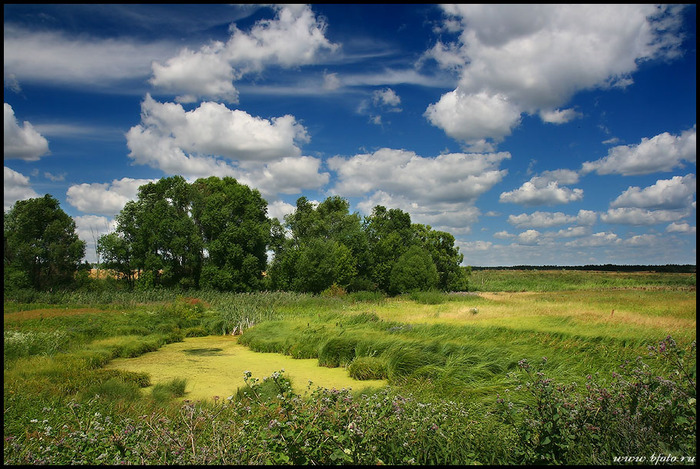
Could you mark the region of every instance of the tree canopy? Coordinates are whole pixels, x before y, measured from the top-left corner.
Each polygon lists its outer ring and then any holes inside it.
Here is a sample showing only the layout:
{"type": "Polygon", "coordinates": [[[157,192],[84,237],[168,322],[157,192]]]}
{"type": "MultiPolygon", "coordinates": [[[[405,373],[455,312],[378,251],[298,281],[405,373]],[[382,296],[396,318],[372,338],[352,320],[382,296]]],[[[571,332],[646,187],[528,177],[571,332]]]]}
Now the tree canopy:
{"type": "Polygon", "coordinates": [[[48,194],[42,197],[18,201],[4,216],[4,279],[6,288],[21,287],[32,287],[39,290],[66,286],[73,282],[75,274],[85,253],[85,242],[78,238],[74,220],[61,209],[58,200],[48,194]]]}
{"type": "Polygon", "coordinates": [[[220,290],[244,292],[260,290],[263,273],[266,267],[266,251],[270,236],[270,223],[267,217],[267,204],[258,191],[241,184],[231,177],[199,179],[190,185],[180,176],[172,176],[140,187],[137,200],[128,202],[117,217],[117,228],[115,233],[102,236],[98,244],[98,249],[107,266],[121,272],[132,282],[136,272],[143,287],[156,286],[194,288],[204,287],[220,290]]]}
{"type": "MultiPolygon", "coordinates": [[[[258,192],[230,177],[207,177],[188,183],[182,176],[171,176],[140,186],[136,200],[127,202],[116,218],[116,230],[98,238],[97,249],[103,267],[114,271],[131,288],[173,287],[187,289],[211,289],[236,292],[251,292],[267,289],[320,293],[333,287],[349,291],[369,290],[397,294],[416,290],[435,289],[446,291],[466,289],[465,271],[459,266],[463,259],[451,233],[433,230],[429,225],[413,224],[408,213],[378,205],[364,218],[351,210],[348,200],[336,195],[317,203],[298,197],[295,210],[281,221],[267,217],[267,203],[258,192]]],[[[48,195],[42,198],[20,201],[5,217],[5,282],[42,289],[67,283],[73,276],[85,252],[85,243],[77,238],[74,221],[60,209],[57,200],[48,195]]]]}

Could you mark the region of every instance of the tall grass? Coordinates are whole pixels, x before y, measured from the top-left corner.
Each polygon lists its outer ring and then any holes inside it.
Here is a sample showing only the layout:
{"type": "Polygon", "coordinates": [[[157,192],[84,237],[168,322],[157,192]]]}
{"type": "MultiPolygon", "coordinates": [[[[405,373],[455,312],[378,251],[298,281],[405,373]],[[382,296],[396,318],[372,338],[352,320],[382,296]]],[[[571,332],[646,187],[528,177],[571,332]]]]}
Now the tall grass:
{"type": "MultiPolygon", "coordinates": [[[[555,292],[526,295],[460,295],[430,292],[395,298],[359,293],[337,297],[281,293],[233,294],[206,292],[89,292],[17,293],[5,298],[4,331],[4,427],[6,464],[467,464],[612,463],[614,454],[633,449],[641,454],[670,453],[678,457],[695,454],[694,390],[695,386],[695,294],[688,277],[618,276],[592,273],[552,276],[538,271],[540,278],[516,274],[481,286],[514,291],[559,289],[555,292]],[[320,365],[345,368],[356,379],[387,379],[390,385],[381,391],[311,390],[308,398],[295,393],[281,373],[260,382],[249,381],[248,393],[213,402],[181,402],[187,381],[179,379],[155,385],[149,397],[140,391],[152,383],[146,374],[104,369],[112,359],[138,356],[193,335],[234,333],[253,350],[317,359],[320,365]],[[672,330],[681,333],[679,343],[653,338],[672,330]],[[546,368],[526,370],[525,364],[541,362],[547,356],[546,368]],[[588,284],[591,290],[577,292],[573,285],[588,284]],[[648,346],[659,358],[648,359],[648,346]]],[[[479,279],[475,270],[469,285],[478,286],[479,279]]]]}

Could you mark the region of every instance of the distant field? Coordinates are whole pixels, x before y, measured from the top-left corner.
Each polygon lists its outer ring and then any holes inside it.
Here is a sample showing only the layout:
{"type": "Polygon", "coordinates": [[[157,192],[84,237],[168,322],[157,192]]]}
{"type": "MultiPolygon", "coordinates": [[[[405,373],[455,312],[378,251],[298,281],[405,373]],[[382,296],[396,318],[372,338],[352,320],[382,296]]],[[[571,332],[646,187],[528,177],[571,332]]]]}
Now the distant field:
{"type": "Polygon", "coordinates": [[[566,270],[503,270],[472,270],[469,281],[469,287],[471,291],[549,291],[575,290],[594,290],[616,288],[662,288],[695,289],[696,285],[696,273],[625,272],[566,270]]]}

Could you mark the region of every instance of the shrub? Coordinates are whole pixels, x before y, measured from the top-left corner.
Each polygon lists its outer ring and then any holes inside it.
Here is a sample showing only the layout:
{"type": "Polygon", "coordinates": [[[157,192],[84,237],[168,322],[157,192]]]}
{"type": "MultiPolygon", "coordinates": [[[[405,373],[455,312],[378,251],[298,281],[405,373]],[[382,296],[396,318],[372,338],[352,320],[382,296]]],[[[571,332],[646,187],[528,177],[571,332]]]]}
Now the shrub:
{"type": "Polygon", "coordinates": [[[649,366],[639,357],[636,363],[625,362],[614,372],[610,383],[598,382],[598,377],[588,375],[584,393],[578,392],[576,383],[566,385],[554,383],[543,371],[548,360],[544,359],[536,369],[525,360],[519,362],[522,375],[515,375],[518,385],[517,390],[525,390],[524,404],[518,406],[499,397],[500,412],[506,422],[516,430],[517,438],[515,453],[519,464],[613,464],[620,455],[646,455],[659,454],[683,457],[696,454],[696,408],[695,341],[684,349],[679,347],[670,336],[650,349],[652,357],[661,361],[661,369],[667,371],[663,376],[652,373],[649,366]]]}
{"type": "Polygon", "coordinates": [[[437,287],[439,279],[437,269],[430,255],[426,250],[416,246],[411,246],[396,262],[392,268],[390,275],[389,290],[395,294],[404,293],[419,290],[429,290],[437,287]]]}

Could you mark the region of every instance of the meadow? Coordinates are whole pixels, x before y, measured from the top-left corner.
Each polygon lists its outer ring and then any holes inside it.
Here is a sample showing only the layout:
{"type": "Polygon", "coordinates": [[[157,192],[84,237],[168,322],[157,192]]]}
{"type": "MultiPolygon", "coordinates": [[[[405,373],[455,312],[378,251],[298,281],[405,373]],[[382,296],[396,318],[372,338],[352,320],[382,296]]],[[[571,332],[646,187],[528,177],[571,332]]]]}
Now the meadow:
{"type": "Polygon", "coordinates": [[[596,464],[649,463],[654,455],[669,455],[668,463],[693,464],[696,451],[695,377],[696,274],[474,270],[467,293],[420,292],[393,297],[371,292],[348,293],[332,290],[320,295],[273,292],[238,294],[157,290],[129,292],[108,288],[85,291],[42,293],[27,291],[4,297],[4,464],[596,464]]]}

